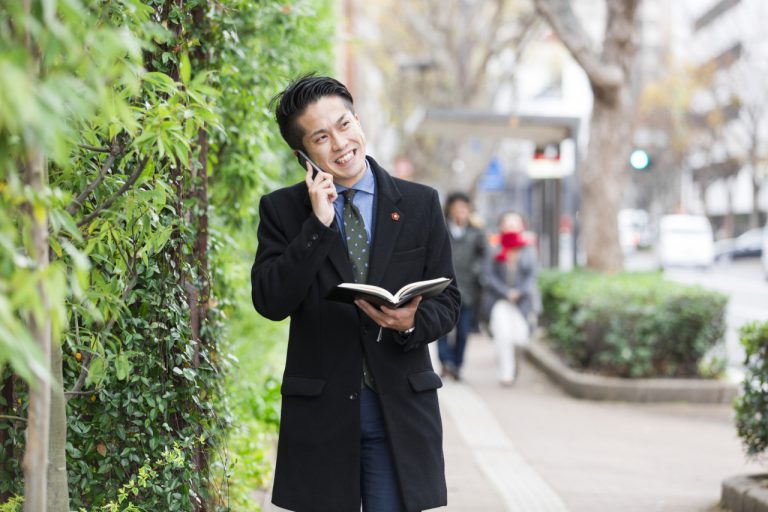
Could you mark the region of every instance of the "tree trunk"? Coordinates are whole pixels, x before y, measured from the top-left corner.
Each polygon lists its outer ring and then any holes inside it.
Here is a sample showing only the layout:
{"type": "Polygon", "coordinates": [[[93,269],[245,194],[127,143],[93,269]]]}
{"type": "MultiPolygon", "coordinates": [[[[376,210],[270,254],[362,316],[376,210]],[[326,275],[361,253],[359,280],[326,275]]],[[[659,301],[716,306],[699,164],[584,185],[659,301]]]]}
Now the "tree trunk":
{"type": "Polygon", "coordinates": [[[722,228],[723,238],[734,238],[736,226],[735,225],[734,204],[733,200],[736,178],[735,176],[730,176],[725,180],[726,188],[726,197],[727,201],[726,206],[726,212],[723,221],[722,228]]]}
{"type": "Polygon", "coordinates": [[[756,175],[756,165],[753,160],[752,169],[752,198],[753,206],[750,215],[749,228],[756,228],[761,226],[760,209],[759,201],[762,182],[756,175]]]}
{"type": "Polygon", "coordinates": [[[594,52],[592,42],[573,11],[571,3],[567,0],[534,0],[537,12],[545,18],[574,58],[586,72],[594,95],[594,101],[587,154],[580,168],[582,235],[587,258],[587,268],[606,272],[617,272],[623,270],[623,255],[619,244],[617,215],[621,205],[626,178],[627,160],[632,143],[633,121],[631,106],[631,72],[636,50],[635,37],[637,29],[635,17],[640,0],[606,0],[607,21],[601,54],[594,52]]]}
{"type": "Polygon", "coordinates": [[[615,105],[605,105],[596,94],[591,120],[589,144],[586,157],[580,170],[580,180],[582,196],[581,207],[583,241],[587,259],[586,263],[587,267],[608,272],[620,272],[623,268],[623,255],[620,248],[618,232],[618,212],[621,206],[626,178],[626,159],[631,147],[632,128],[628,97],[629,93],[625,86],[618,94],[619,98],[615,105]]]}
{"type": "MultiPolygon", "coordinates": [[[[30,384],[25,452],[23,462],[24,484],[24,512],[45,512],[47,508],[47,476],[51,396],[50,382],[39,376],[36,381],[30,384]]],[[[49,258],[47,215],[36,214],[30,205],[29,212],[31,245],[34,251],[33,257],[39,270],[49,265],[49,258]]],[[[44,315],[45,320],[39,321],[30,314],[29,327],[44,356],[43,365],[47,370],[50,363],[51,353],[51,327],[48,315],[44,315]]],[[[25,182],[34,192],[40,192],[46,181],[43,154],[32,150],[25,171],[25,182]]],[[[48,309],[47,298],[44,287],[39,283],[36,291],[45,311],[48,309]]]]}
{"type": "Polygon", "coordinates": [[[47,498],[48,506],[46,510],[50,512],[69,512],[69,501],[66,459],[67,424],[66,409],[66,402],[63,392],[63,372],[62,349],[58,343],[54,343],[51,349],[51,370],[54,383],[51,392],[50,433],[48,459],[48,494],[47,498]]]}
{"type": "MultiPolygon", "coordinates": [[[[208,190],[208,155],[209,143],[207,133],[202,129],[198,133],[199,152],[198,161],[200,165],[196,191],[197,200],[196,205],[197,219],[195,247],[193,258],[197,270],[198,280],[194,303],[191,308],[195,313],[192,318],[193,322],[193,335],[195,339],[194,365],[197,369],[200,364],[200,352],[203,341],[200,331],[207,322],[210,300],[211,286],[208,261],[209,223],[208,211],[209,207],[208,190]]],[[[207,474],[207,443],[201,443],[195,449],[195,466],[200,475],[207,474]]],[[[200,512],[207,512],[208,504],[204,501],[195,505],[195,511],[200,512]]]]}
{"type": "MultiPolygon", "coordinates": [[[[13,463],[15,459],[15,452],[13,444],[9,441],[9,437],[8,433],[12,427],[10,422],[7,428],[0,428],[0,452],[4,455],[0,461],[0,475],[9,476],[13,474],[13,463]]],[[[0,408],[0,414],[9,415],[15,415],[14,405],[15,403],[15,375],[6,369],[8,375],[3,381],[0,390],[0,394],[6,405],[0,408]]],[[[0,503],[5,503],[14,495],[6,490],[5,492],[0,492],[0,503]]]]}

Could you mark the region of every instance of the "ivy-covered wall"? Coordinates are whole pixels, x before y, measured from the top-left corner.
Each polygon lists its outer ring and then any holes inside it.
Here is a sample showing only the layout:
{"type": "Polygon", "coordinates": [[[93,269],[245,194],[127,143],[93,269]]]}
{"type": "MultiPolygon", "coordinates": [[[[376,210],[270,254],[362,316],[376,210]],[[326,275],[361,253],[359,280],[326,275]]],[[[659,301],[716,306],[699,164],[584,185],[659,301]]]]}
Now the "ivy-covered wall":
{"type": "MultiPolygon", "coordinates": [[[[272,121],[267,102],[293,77],[309,71],[329,72],[333,58],[334,16],[332,0],[275,1],[53,0],[0,3],[0,367],[0,504],[24,492],[22,461],[30,384],[48,381],[44,367],[50,366],[55,397],[63,392],[66,416],[49,415],[52,454],[66,454],[68,502],[54,491],[54,510],[97,509],[111,503],[123,511],[132,502],[147,510],[230,510],[228,482],[240,470],[238,453],[229,451],[229,436],[245,422],[275,423],[274,408],[265,407],[244,419],[237,394],[253,388],[225,386],[228,372],[239,371],[229,354],[234,346],[259,351],[258,320],[249,303],[247,272],[254,254],[259,194],[300,176],[272,121]],[[38,328],[46,318],[53,341],[50,360],[40,349],[38,328]],[[48,261],[39,257],[41,238],[32,237],[34,224],[46,227],[48,261]],[[30,169],[43,169],[40,187],[29,180],[30,169]]],[[[267,400],[279,399],[267,386],[267,400]]]]}

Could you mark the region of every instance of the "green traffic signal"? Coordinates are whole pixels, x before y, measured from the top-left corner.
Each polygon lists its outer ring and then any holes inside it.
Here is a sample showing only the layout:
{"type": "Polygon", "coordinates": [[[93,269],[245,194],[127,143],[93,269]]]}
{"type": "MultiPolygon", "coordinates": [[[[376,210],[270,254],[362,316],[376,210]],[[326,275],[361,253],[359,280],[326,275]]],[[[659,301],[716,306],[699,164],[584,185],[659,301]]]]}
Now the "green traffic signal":
{"type": "Polygon", "coordinates": [[[647,152],[640,149],[636,149],[630,154],[629,162],[632,168],[636,170],[646,170],[649,168],[651,161],[649,156],[647,152]]]}

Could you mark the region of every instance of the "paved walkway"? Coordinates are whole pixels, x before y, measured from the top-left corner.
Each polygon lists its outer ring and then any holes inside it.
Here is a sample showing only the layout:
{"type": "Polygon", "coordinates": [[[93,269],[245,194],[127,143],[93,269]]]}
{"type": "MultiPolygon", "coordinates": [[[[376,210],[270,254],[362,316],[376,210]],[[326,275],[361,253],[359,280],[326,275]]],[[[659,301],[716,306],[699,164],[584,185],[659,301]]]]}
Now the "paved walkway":
{"type": "Polygon", "coordinates": [[[439,393],[444,420],[449,506],[441,509],[452,512],[497,511],[534,512],[712,512],[718,510],[721,480],[736,474],[766,471],[761,466],[746,464],[733,422],[732,408],[726,405],[662,404],[639,404],[583,401],[566,396],[531,365],[521,361],[521,373],[514,387],[502,388],[496,383],[494,351],[491,341],[479,335],[469,340],[463,382],[448,382],[439,393]]]}

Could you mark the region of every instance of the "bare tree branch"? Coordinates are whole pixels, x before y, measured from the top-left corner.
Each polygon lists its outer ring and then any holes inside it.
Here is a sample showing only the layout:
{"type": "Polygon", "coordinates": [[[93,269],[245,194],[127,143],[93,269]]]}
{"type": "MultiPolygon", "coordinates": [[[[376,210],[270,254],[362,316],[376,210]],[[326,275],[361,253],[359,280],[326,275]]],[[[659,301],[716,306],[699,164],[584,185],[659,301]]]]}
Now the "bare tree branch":
{"type": "MultiPolygon", "coordinates": [[[[479,44],[472,36],[470,31],[469,40],[467,44],[473,47],[478,47],[481,52],[478,65],[474,70],[469,71],[465,91],[465,102],[475,94],[478,88],[485,70],[489,61],[495,54],[496,46],[490,43],[499,31],[503,18],[502,13],[504,6],[503,0],[496,0],[493,6],[494,13],[491,17],[492,22],[488,30],[488,44],[479,44]]],[[[467,62],[467,66],[472,65],[467,62]]]]}
{"type": "MultiPolygon", "coordinates": [[[[468,97],[474,97],[478,92],[481,82],[482,73],[487,67],[490,60],[501,52],[505,47],[510,47],[514,49],[515,58],[515,62],[517,62],[525,49],[529,40],[539,26],[540,22],[538,17],[532,15],[521,21],[522,31],[512,36],[506,37],[487,47],[480,63],[477,68],[477,71],[473,73],[474,80],[469,84],[468,97]]],[[[503,19],[501,6],[494,19],[496,25],[494,33],[498,32],[499,25],[503,19]]]]}
{"type": "Polygon", "coordinates": [[[64,396],[68,399],[69,399],[76,396],[83,396],[95,394],[98,390],[87,390],[83,391],[70,391],[64,392],[64,396]]]}
{"type": "Polygon", "coordinates": [[[97,217],[99,213],[105,209],[110,207],[114,202],[118,198],[131,188],[145,168],[150,158],[147,155],[139,164],[120,189],[107,200],[101,204],[93,211],[79,222],[76,226],[81,227],[87,224],[96,217],[97,217]]]}
{"type": "Polygon", "coordinates": [[[552,27],[562,42],[586,73],[593,87],[602,89],[615,88],[623,84],[625,77],[624,70],[617,64],[603,62],[598,55],[590,45],[590,38],[583,28],[581,23],[576,16],[568,0],[535,0],[534,4],[537,11],[552,27]]]}
{"type": "Polygon", "coordinates": [[[10,415],[0,415],[0,420],[9,420],[18,422],[27,423],[27,419],[26,418],[10,415]]]}
{"type": "Polygon", "coordinates": [[[110,153],[103,163],[96,179],[92,182],[66,207],[66,211],[72,216],[77,210],[90,195],[101,183],[105,177],[107,172],[111,167],[120,152],[121,153],[123,148],[113,141],[112,147],[106,152],[110,153]]]}
{"type": "Polygon", "coordinates": [[[98,147],[85,144],[78,144],[78,146],[84,149],[95,152],[107,153],[111,153],[111,148],[105,147],[98,147]]]}

